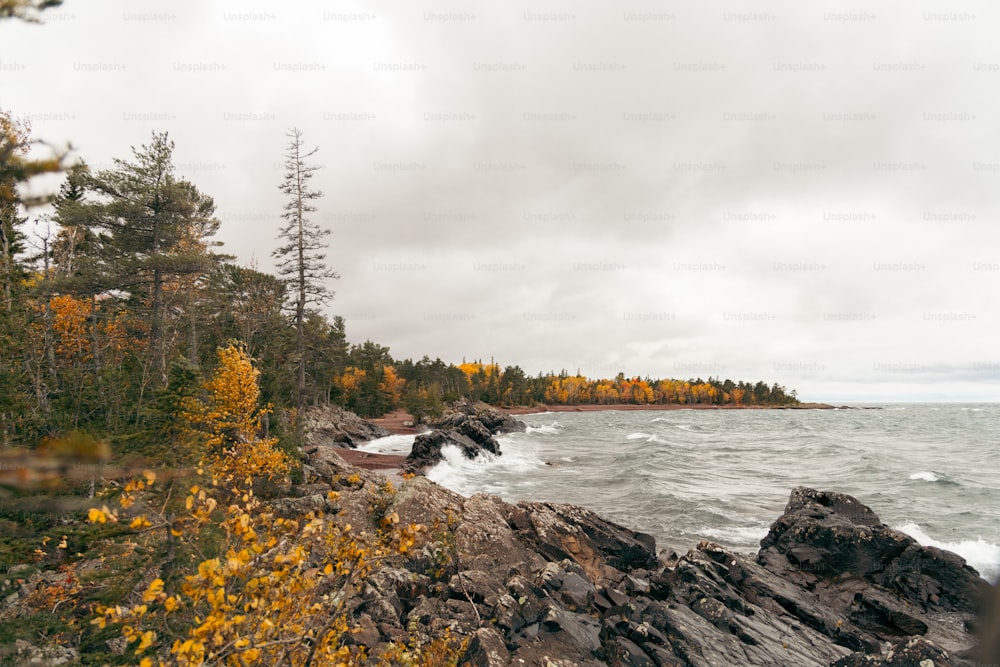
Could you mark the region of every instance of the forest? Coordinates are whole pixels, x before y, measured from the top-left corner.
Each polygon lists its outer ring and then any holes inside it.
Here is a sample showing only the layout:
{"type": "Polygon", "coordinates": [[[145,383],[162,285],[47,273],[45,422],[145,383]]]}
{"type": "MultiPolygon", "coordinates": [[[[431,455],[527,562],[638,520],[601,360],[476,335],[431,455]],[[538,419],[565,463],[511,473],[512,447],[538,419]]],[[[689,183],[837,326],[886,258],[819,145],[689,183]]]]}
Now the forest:
{"type": "Polygon", "coordinates": [[[316,168],[298,130],[290,130],[284,182],[279,184],[289,201],[284,212],[275,211],[275,274],[235,263],[214,238],[223,223],[215,214],[214,200],[174,169],[172,141],[166,133],[157,133],[112,168],[93,172],[82,159],[65,168],[58,159],[46,166],[66,173],[60,191],[43,202],[20,201],[17,164],[32,164],[26,155],[33,141],[29,125],[6,111],[0,118],[7,164],[3,194],[0,270],[0,410],[3,444],[31,444],[46,436],[75,429],[115,437],[122,447],[142,444],[175,418],[180,399],[195,392],[216,363],[216,350],[237,341],[260,369],[262,398],[279,412],[332,403],[370,418],[403,407],[418,417],[439,412],[445,403],[467,396],[500,406],[624,404],[788,405],[798,400],[778,384],[713,379],[587,378],[566,371],[529,374],[518,366],[480,362],[447,363],[439,359],[394,359],[389,348],[371,341],[350,344],[343,317],[327,315],[333,295],[327,284],[338,276],[325,262],[326,231],[308,220],[322,194],[309,188],[308,180],[316,168]],[[26,203],[46,203],[47,209],[25,207],[26,203]]]}

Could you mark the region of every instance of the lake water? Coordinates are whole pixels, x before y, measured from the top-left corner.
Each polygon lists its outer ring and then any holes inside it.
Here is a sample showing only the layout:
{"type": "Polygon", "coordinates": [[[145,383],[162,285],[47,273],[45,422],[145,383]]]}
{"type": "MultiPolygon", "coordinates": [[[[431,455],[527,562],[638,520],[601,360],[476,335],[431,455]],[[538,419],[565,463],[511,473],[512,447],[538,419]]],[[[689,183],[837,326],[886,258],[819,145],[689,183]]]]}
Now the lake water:
{"type": "MultiPolygon", "coordinates": [[[[427,473],[429,478],[463,495],[486,491],[512,502],[520,500],[553,501],[584,506],[613,521],[655,535],[659,548],[670,547],[682,553],[704,538],[740,551],[754,552],[771,524],[782,512],[792,488],[801,485],[851,494],[873,509],[883,521],[923,543],[959,553],[989,581],[998,580],[1000,566],[1000,404],[891,404],[851,410],[695,410],[544,413],[519,417],[529,426],[527,432],[501,436],[502,456],[467,460],[455,449],[445,448],[446,460],[427,473]]],[[[368,443],[364,450],[407,454],[414,436],[393,436],[368,443]]]]}

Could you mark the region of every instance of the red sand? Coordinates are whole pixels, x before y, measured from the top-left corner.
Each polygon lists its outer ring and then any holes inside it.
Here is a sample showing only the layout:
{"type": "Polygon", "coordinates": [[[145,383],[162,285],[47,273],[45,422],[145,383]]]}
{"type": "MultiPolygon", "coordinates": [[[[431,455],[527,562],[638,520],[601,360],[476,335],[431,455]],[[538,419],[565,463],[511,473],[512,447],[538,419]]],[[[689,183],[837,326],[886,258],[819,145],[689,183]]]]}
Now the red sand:
{"type": "Polygon", "coordinates": [[[342,449],[337,448],[336,453],[344,459],[347,463],[367,470],[378,471],[398,471],[402,466],[407,457],[400,455],[390,455],[367,452],[344,448],[342,449]]]}
{"type": "Polygon", "coordinates": [[[371,422],[385,429],[393,434],[400,435],[417,434],[421,430],[413,426],[405,426],[404,422],[413,422],[413,417],[409,413],[402,409],[398,409],[381,417],[368,420],[371,422]]]}

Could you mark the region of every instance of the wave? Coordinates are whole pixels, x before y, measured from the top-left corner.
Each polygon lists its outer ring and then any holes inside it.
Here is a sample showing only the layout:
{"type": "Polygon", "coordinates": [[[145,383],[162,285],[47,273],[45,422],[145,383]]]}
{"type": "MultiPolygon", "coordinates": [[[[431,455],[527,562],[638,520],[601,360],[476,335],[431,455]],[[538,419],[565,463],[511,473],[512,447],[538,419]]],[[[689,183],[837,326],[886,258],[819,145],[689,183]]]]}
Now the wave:
{"type": "Polygon", "coordinates": [[[734,547],[759,546],[760,542],[768,533],[768,527],[754,526],[735,526],[718,528],[704,527],[697,531],[699,536],[718,542],[726,546],[734,547]]]}
{"type": "Polygon", "coordinates": [[[370,441],[358,447],[358,450],[372,453],[409,455],[416,435],[412,434],[404,435],[392,435],[370,441]]]}
{"type": "Polygon", "coordinates": [[[944,486],[962,486],[961,483],[942,473],[941,474],[930,471],[918,471],[908,476],[910,480],[929,482],[938,484],[944,486]]]}
{"type": "Polygon", "coordinates": [[[536,433],[550,435],[559,434],[562,430],[563,426],[558,422],[551,423],[553,424],[537,426],[538,427],[530,426],[526,427],[525,433],[529,434],[536,433]]]}
{"type": "Polygon", "coordinates": [[[895,528],[909,535],[923,546],[932,546],[958,554],[986,580],[995,583],[1000,577],[1000,545],[990,543],[980,538],[973,540],[964,540],[957,542],[942,542],[931,537],[915,522],[909,521],[895,528]]]}
{"type": "Polygon", "coordinates": [[[637,432],[627,435],[626,440],[643,440],[649,443],[668,444],[667,442],[656,435],[642,432],[637,432]]]}
{"type": "Polygon", "coordinates": [[[425,473],[428,479],[462,495],[469,496],[479,491],[484,491],[504,496],[511,485],[507,481],[516,481],[523,484],[526,476],[530,477],[532,472],[547,465],[529,451],[513,448],[504,448],[500,456],[482,452],[474,459],[467,459],[459,447],[452,445],[444,445],[441,450],[443,460],[425,473]]]}

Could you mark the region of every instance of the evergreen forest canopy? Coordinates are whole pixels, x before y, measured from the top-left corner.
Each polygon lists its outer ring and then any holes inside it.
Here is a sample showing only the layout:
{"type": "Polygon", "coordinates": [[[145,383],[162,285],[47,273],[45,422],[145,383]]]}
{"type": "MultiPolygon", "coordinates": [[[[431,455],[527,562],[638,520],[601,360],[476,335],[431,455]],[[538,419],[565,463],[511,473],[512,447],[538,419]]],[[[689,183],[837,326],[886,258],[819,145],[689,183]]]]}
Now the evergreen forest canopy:
{"type": "MultiPolygon", "coordinates": [[[[320,404],[338,404],[370,418],[403,407],[419,417],[439,411],[444,403],[465,397],[501,406],[619,404],[787,405],[797,403],[796,394],[777,384],[714,379],[587,378],[564,371],[530,375],[518,366],[476,362],[453,364],[437,359],[395,359],[386,347],[371,341],[350,345],[343,317],[326,318],[320,309],[333,298],[327,283],[338,275],[325,264],[325,231],[308,220],[322,194],[308,188],[308,179],[316,169],[297,129],[290,132],[285,179],[279,186],[287,198],[275,252],[278,275],[234,263],[213,239],[220,227],[213,198],[174,170],[172,141],[162,132],[108,169],[93,172],[83,163],[68,168],[62,189],[51,200],[53,214],[36,217],[31,226],[18,185],[41,169],[10,168],[31,164],[25,156],[32,141],[29,126],[7,112],[1,117],[4,161],[0,243],[0,418],[3,444],[31,444],[46,435],[76,429],[120,436],[123,441],[143,441],[141,434],[159,432],[174,418],[181,397],[192,394],[216,363],[216,350],[237,340],[259,367],[263,400],[281,410],[320,404]]],[[[62,170],[61,161],[49,161],[48,171],[62,170]]]]}

